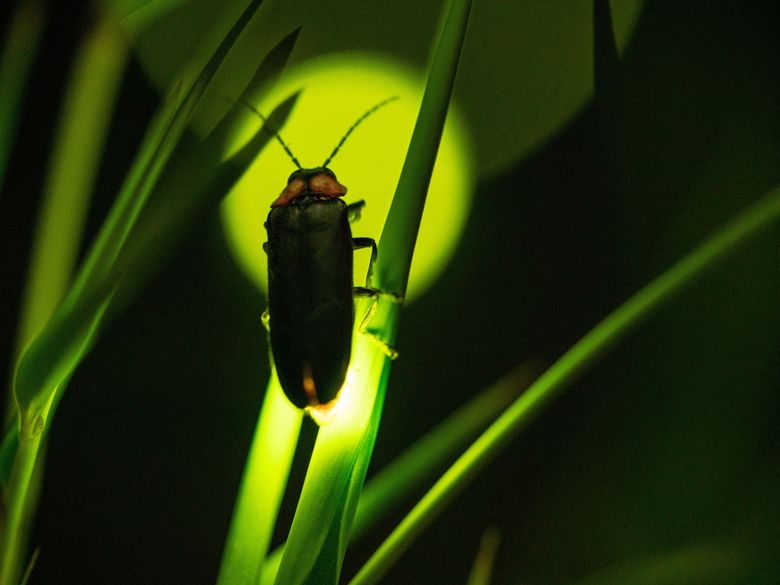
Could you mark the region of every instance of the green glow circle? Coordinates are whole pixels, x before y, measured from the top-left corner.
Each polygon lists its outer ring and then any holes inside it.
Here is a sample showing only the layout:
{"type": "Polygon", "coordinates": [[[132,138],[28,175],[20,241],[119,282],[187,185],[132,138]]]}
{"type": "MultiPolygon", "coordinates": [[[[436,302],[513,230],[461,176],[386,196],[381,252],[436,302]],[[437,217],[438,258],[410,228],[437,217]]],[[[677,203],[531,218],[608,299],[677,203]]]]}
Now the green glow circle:
{"type": "MultiPolygon", "coordinates": [[[[352,225],[353,236],[379,238],[401,170],[421,100],[423,84],[419,75],[396,63],[363,55],[339,54],[314,59],[294,69],[256,107],[267,116],[278,103],[296,91],[303,90],[294,110],[280,133],[303,167],[320,166],[347,130],[361,114],[380,101],[396,94],[400,99],[386,105],[364,121],[351,135],[329,166],[348,190],[344,199],[348,203],[363,199],[367,202],[360,220],[352,225]]],[[[464,225],[474,184],[473,161],[464,124],[455,107],[451,106],[434,170],[412,265],[407,298],[417,296],[434,281],[452,254],[464,225]]],[[[267,235],[263,226],[271,203],[285,187],[288,175],[296,168],[276,141],[268,145],[225,200],[222,216],[229,245],[243,269],[262,290],[266,289],[266,259],[261,247],[267,235]]],[[[363,285],[369,254],[365,251],[357,251],[355,261],[355,283],[363,285]]],[[[258,129],[259,121],[253,121],[239,132],[229,148],[237,148],[258,129]]]]}

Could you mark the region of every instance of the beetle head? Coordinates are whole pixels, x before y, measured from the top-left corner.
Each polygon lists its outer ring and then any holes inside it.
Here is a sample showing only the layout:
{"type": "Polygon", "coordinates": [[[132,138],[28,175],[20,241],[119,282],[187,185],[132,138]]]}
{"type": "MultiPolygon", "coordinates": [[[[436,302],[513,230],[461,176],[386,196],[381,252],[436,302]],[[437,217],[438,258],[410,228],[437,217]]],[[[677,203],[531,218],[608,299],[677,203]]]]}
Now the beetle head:
{"type": "Polygon", "coordinates": [[[348,189],[338,182],[335,173],[326,167],[317,167],[308,169],[298,169],[290,175],[286,186],[278,198],[272,203],[271,207],[278,207],[288,205],[297,199],[306,196],[312,196],[326,198],[336,198],[344,196],[348,189]]]}

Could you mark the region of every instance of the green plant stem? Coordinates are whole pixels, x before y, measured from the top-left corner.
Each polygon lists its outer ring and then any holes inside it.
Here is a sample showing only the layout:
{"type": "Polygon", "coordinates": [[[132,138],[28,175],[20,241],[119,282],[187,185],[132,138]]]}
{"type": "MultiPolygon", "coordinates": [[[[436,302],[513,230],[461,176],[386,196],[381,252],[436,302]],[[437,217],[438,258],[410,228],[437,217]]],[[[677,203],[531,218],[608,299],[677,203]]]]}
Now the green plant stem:
{"type": "Polygon", "coordinates": [[[375,583],[434,519],[499,452],[546,406],[623,337],[663,304],[751,237],[755,236],[780,217],[780,187],[776,187],[722,228],[713,236],[622,304],[582,338],[562,356],[474,442],[425,495],[384,542],[353,579],[349,585],[366,585],[375,583]]]}

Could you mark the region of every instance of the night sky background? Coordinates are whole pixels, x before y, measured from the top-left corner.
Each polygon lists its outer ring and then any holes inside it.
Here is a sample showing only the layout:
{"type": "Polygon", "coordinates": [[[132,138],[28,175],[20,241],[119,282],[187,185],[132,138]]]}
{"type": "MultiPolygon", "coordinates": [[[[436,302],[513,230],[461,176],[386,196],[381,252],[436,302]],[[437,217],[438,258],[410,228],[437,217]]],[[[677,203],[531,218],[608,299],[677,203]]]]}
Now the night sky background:
{"type": "MultiPolygon", "coordinates": [[[[404,312],[384,414],[369,475],[387,463],[460,404],[527,357],[551,362],[624,300],[780,180],[780,10],[776,2],[651,2],[644,7],[631,41],[601,94],[531,155],[500,174],[479,181],[465,232],[451,264],[427,293],[404,312]]],[[[740,250],[645,323],[537,419],[424,534],[386,578],[385,583],[464,583],[484,529],[496,525],[502,532],[494,583],[553,585],[572,583],[613,564],[710,543],[741,543],[749,552],[748,569],[695,583],[780,583],[780,230],[775,226],[740,250]]],[[[185,245],[133,304],[111,324],[73,378],[51,426],[45,479],[32,541],[42,551],[30,583],[214,583],[246,452],[268,374],[267,346],[260,319],[265,300],[233,263],[216,217],[194,228],[185,245]]],[[[0,232],[3,240],[0,354],[7,381],[12,370],[13,339],[47,150],[70,60],[88,16],[81,4],[55,2],[23,112],[19,137],[0,196],[0,232]]],[[[94,236],[110,206],[159,97],[138,63],[132,62],[125,77],[87,227],[87,243],[94,236]]],[[[411,501],[347,554],[343,576],[350,577],[396,524],[411,501]]],[[[306,420],[290,488],[299,489],[316,428],[306,420]]],[[[289,525],[295,507],[290,497],[282,509],[282,525],[289,525]]],[[[0,11],[4,24],[15,2],[5,2],[0,11]]]]}

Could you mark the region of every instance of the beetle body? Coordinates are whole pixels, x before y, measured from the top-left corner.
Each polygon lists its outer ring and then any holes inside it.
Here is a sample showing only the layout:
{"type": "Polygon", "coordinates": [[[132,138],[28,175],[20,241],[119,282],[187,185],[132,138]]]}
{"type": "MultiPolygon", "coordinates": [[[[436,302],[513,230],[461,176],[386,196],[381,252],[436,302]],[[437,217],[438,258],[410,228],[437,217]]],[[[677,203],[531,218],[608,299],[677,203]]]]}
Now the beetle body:
{"type": "MultiPolygon", "coordinates": [[[[276,130],[270,130],[298,169],[291,174],[284,189],[273,203],[265,223],[268,239],[263,247],[268,256],[268,284],[269,304],[267,313],[272,357],[282,389],[293,404],[312,413],[327,411],[344,384],[350,360],[354,318],[354,295],[377,297],[380,292],[371,287],[371,270],[377,254],[376,242],[369,238],[352,238],[350,220],[358,217],[364,201],[346,205],[342,199],[347,190],[327,166],[357,126],[375,111],[398,97],[393,96],[375,105],[364,113],[346,132],[321,167],[304,169],[276,130]],[[353,250],[369,247],[372,251],[365,287],[353,287],[353,250]]],[[[362,323],[359,331],[378,343],[393,358],[396,352],[364,330],[362,323]]],[[[267,123],[267,119],[250,104],[246,105],[267,123]]]]}
{"type": "Polygon", "coordinates": [[[292,403],[301,408],[318,406],[334,399],[344,382],[350,357],[354,316],[353,289],[353,245],[347,206],[340,197],[346,192],[329,169],[301,169],[292,174],[285,189],[272,207],[266,222],[268,238],[266,249],[268,257],[269,312],[271,349],[281,386],[292,403]]]}

